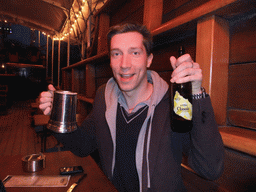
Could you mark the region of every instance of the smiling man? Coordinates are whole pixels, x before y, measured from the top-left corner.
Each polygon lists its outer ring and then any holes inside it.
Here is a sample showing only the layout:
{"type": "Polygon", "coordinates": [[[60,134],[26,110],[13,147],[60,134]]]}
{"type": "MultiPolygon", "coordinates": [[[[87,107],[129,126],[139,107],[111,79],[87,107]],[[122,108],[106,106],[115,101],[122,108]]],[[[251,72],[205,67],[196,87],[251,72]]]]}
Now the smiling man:
{"type": "MultiPolygon", "coordinates": [[[[189,164],[197,173],[208,179],[217,179],[223,171],[223,159],[224,149],[214,116],[209,95],[201,93],[202,72],[198,63],[194,63],[189,54],[184,55],[179,58],[170,57],[170,61],[174,70],[170,82],[182,83],[192,81],[192,93],[197,95],[193,100],[193,130],[184,134],[172,132],[170,123],[169,90],[168,84],[154,71],[148,69],[153,61],[152,46],[152,36],[145,26],[134,24],[125,24],[112,27],[108,35],[108,42],[110,53],[110,64],[114,77],[109,80],[106,85],[100,87],[95,97],[93,109],[80,128],[69,134],[54,134],[56,138],[75,154],[79,156],[86,156],[98,149],[100,157],[101,168],[106,175],[120,192],[130,191],[135,192],[157,191],[166,192],[186,191],[181,177],[181,163],[183,154],[187,156],[189,164]]],[[[50,113],[52,104],[52,94],[48,92],[42,92],[40,102],[40,107],[46,115],[50,113]]],[[[51,84],[48,89],[55,90],[51,84]]]]}
{"type": "Polygon", "coordinates": [[[153,57],[152,53],[148,56],[144,45],[143,44],[143,37],[140,33],[136,32],[130,32],[126,33],[118,34],[112,37],[111,41],[110,54],[111,61],[110,65],[112,69],[114,77],[120,89],[123,93],[127,103],[130,113],[137,104],[148,99],[151,95],[153,91],[153,85],[147,81],[147,68],[149,68],[152,62],[153,57]]]}

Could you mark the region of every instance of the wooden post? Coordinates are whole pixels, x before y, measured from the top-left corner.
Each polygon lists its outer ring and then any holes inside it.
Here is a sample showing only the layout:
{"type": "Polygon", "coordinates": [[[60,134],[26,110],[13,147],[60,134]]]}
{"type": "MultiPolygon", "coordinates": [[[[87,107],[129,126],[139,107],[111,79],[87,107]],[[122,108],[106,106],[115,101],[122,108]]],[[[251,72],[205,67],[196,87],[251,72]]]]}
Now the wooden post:
{"type": "Polygon", "coordinates": [[[61,61],[60,56],[61,42],[61,41],[59,38],[58,45],[58,78],[57,82],[58,80],[57,85],[59,89],[60,87],[60,69],[61,71],[60,66],[60,59],[61,61]]]}
{"type": "Polygon", "coordinates": [[[49,59],[49,35],[47,35],[46,38],[47,38],[46,49],[46,66],[45,64],[46,70],[46,78],[48,78],[48,69],[49,65],[48,67],[49,59]]]}
{"type": "Polygon", "coordinates": [[[54,73],[54,39],[52,36],[52,60],[51,64],[52,62],[51,69],[51,79],[52,85],[54,83],[53,76],[54,76],[53,71],[54,73]]]}
{"type": "Polygon", "coordinates": [[[197,34],[196,57],[196,62],[199,63],[203,71],[203,87],[205,87],[206,91],[210,94],[217,122],[220,125],[226,125],[227,109],[228,81],[229,50],[229,29],[228,22],[225,20],[215,16],[216,15],[211,15],[213,16],[206,17],[200,20],[197,25],[197,34]]]}
{"type": "Polygon", "coordinates": [[[67,66],[71,65],[70,64],[70,33],[68,33],[68,37],[67,48],[67,66]]]}
{"type": "Polygon", "coordinates": [[[144,0],[144,11],[143,24],[150,30],[156,29],[156,28],[160,26],[162,22],[163,6],[163,0],[144,0]]]}
{"type": "Polygon", "coordinates": [[[41,33],[42,32],[38,31],[38,47],[40,51],[41,45],[41,33]]]}

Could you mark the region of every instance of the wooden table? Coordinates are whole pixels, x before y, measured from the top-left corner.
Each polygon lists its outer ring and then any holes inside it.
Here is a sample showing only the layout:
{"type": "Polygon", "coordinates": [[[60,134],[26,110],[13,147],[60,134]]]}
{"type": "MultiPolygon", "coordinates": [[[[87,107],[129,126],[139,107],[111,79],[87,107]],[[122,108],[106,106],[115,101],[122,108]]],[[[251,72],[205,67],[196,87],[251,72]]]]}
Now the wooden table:
{"type": "MultiPolygon", "coordinates": [[[[72,191],[77,192],[83,191],[90,192],[117,192],[117,191],[111,182],[107,178],[98,166],[90,156],[82,158],[75,155],[68,151],[61,151],[63,152],[43,153],[46,157],[46,168],[42,170],[35,173],[30,173],[24,172],[22,168],[22,164],[21,160],[22,156],[11,156],[5,157],[0,159],[1,170],[0,171],[0,179],[2,180],[8,175],[30,175],[34,174],[41,175],[59,175],[59,168],[65,166],[72,166],[81,165],[88,176],[72,191]]],[[[82,175],[71,176],[69,183],[67,187],[10,187],[6,188],[6,192],[42,192],[40,191],[49,192],[66,192],[71,185],[79,179],[82,175]]]]}

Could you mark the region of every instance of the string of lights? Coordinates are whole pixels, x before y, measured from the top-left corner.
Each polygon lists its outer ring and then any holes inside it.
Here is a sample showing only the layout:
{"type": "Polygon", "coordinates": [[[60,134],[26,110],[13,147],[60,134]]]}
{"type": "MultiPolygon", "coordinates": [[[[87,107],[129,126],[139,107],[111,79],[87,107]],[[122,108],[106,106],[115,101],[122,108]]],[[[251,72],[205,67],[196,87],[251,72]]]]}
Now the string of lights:
{"type": "Polygon", "coordinates": [[[65,40],[65,38],[69,35],[73,35],[76,42],[81,42],[82,39],[83,41],[83,36],[86,32],[87,28],[87,23],[90,17],[100,8],[105,4],[106,0],[97,0],[93,2],[94,6],[93,9],[88,0],[75,0],[73,4],[73,5],[69,11],[69,18],[67,18],[67,22],[65,22],[65,26],[63,28],[62,32],[53,36],[54,41],[55,40],[65,40]]]}
{"type": "MultiPolygon", "coordinates": [[[[88,21],[91,16],[104,5],[107,0],[92,0],[91,4],[90,6],[89,0],[74,0],[73,4],[72,5],[69,10],[63,7],[62,6],[62,10],[67,16],[67,18],[63,25],[62,29],[59,32],[51,30],[53,32],[48,31],[44,31],[40,29],[40,25],[36,30],[49,37],[50,37],[55,41],[61,40],[62,41],[67,41],[68,37],[69,37],[71,42],[75,43],[73,44],[77,44],[81,43],[81,41],[85,40],[84,36],[87,32],[88,28],[88,21]]],[[[25,25],[27,21],[23,20],[21,19],[23,18],[9,18],[10,20],[9,22],[8,19],[0,18],[0,33],[2,33],[9,34],[13,32],[11,27],[11,23],[18,23],[22,25],[24,23],[25,25]],[[8,25],[6,24],[9,23],[8,25]]],[[[43,1],[47,3],[51,3],[53,1],[44,0],[43,1]]],[[[61,8],[60,6],[62,5],[54,5],[57,6],[61,8]]],[[[42,28],[44,27],[43,25],[42,28]]]]}

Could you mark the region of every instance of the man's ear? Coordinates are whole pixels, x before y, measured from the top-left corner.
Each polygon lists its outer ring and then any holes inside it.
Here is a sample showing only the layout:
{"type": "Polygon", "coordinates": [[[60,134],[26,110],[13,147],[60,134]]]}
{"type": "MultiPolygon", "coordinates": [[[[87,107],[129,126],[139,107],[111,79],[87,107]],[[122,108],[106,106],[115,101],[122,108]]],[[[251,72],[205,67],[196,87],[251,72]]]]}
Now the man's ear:
{"type": "Polygon", "coordinates": [[[152,53],[148,56],[147,61],[147,68],[149,68],[151,66],[153,58],[153,54],[152,53]]]}

